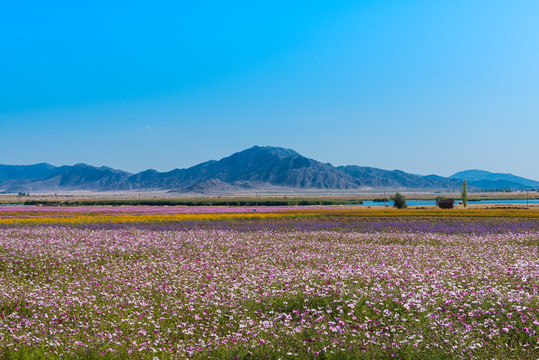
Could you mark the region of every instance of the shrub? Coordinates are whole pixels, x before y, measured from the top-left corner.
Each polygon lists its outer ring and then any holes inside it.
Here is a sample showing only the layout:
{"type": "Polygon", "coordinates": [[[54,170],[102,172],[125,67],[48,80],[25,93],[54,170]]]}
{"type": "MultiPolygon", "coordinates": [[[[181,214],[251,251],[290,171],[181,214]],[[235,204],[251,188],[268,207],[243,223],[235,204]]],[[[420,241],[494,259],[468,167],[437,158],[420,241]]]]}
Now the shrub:
{"type": "Polygon", "coordinates": [[[405,196],[397,192],[391,199],[392,199],[394,203],[394,207],[395,207],[399,209],[405,208],[407,207],[406,202],[405,196]]]}
{"type": "Polygon", "coordinates": [[[447,198],[443,196],[437,196],[435,200],[436,200],[436,205],[440,207],[440,204],[442,200],[446,200],[447,198]]]}

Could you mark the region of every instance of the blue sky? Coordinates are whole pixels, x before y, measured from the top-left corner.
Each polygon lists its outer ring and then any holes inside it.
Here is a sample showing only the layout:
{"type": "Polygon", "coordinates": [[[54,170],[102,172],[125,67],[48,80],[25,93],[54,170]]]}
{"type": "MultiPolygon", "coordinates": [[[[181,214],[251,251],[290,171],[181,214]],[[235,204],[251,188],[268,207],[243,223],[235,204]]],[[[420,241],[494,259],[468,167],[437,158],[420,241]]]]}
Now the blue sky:
{"type": "Polygon", "coordinates": [[[0,164],[26,164],[47,162],[58,165],[82,162],[134,171],[152,168],[163,171],[190,166],[211,159],[218,159],[257,144],[289,147],[309,157],[336,165],[352,164],[402,170],[414,173],[448,175],[464,169],[476,168],[499,172],[508,172],[538,180],[539,128],[539,2],[534,0],[510,1],[314,1],[222,1],[218,2],[154,1],[99,1],[83,3],[68,1],[3,1],[0,10],[0,164]]]}

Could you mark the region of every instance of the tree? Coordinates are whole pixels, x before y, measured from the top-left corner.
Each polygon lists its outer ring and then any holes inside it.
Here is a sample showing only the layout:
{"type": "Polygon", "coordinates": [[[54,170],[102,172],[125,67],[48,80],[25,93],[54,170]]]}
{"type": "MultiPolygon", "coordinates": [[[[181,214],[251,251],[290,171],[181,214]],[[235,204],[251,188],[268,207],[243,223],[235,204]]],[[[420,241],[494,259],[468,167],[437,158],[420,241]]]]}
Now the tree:
{"type": "Polygon", "coordinates": [[[463,180],[461,196],[462,196],[462,203],[465,208],[466,208],[468,200],[468,195],[467,184],[466,179],[463,180]]]}
{"type": "Polygon", "coordinates": [[[392,198],[392,199],[394,203],[394,207],[399,208],[397,209],[407,208],[405,196],[397,192],[392,198]]]}

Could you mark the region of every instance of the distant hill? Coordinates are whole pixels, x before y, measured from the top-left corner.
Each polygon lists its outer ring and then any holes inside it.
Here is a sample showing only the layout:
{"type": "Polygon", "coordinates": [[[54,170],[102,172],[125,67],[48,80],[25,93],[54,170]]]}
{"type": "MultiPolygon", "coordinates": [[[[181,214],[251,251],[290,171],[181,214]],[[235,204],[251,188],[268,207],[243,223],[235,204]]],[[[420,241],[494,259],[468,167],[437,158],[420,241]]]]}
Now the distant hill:
{"type": "Polygon", "coordinates": [[[398,170],[385,170],[369,167],[362,167],[353,165],[341,166],[338,169],[355,178],[360,185],[374,187],[410,188],[436,188],[455,189],[461,187],[461,182],[457,180],[436,176],[424,176],[411,174],[398,170]]]}
{"type": "Polygon", "coordinates": [[[357,189],[362,188],[459,189],[465,176],[471,188],[506,188],[517,189],[529,187],[539,187],[539,182],[522,178],[509,174],[497,174],[476,170],[470,170],[455,174],[448,178],[435,175],[426,176],[411,174],[398,170],[387,170],[353,165],[336,167],[303,156],[291,149],[255,146],[219,160],[211,160],[186,169],[177,169],[167,172],[160,172],[150,169],[135,174],[106,167],[96,167],[85,164],[56,167],[46,163],[31,165],[0,165],[0,190],[11,192],[23,191],[28,192],[67,190],[109,191],[118,190],[168,190],[173,192],[212,193],[253,189],[283,188],[298,189],[357,189]]]}
{"type": "Polygon", "coordinates": [[[28,165],[0,165],[0,182],[3,181],[17,179],[35,179],[44,178],[49,176],[60,172],[66,169],[68,166],[57,167],[47,163],[38,163],[40,164],[28,165]]]}
{"type": "Polygon", "coordinates": [[[71,166],[62,166],[50,171],[50,175],[38,179],[28,178],[11,179],[0,183],[0,187],[10,192],[25,191],[43,191],[64,189],[75,190],[89,190],[93,191],[114,190],[118,190],[123,188],[123,184],[131,175],[130,173],[105,167],[95,167],[81,163],[71,166]]]}
{"type": "Polygon", "coordinates": [[[469,184],[479,188],[490,189],[499,189],[503,188],[512,189],[520,189],[539,188],[539,182],[510,174],[498,173],[494,173],[482,170],[477,170],[467,170],[459,172],[450,176],[449,178],[461,180],[466,179],[469,184]]]}

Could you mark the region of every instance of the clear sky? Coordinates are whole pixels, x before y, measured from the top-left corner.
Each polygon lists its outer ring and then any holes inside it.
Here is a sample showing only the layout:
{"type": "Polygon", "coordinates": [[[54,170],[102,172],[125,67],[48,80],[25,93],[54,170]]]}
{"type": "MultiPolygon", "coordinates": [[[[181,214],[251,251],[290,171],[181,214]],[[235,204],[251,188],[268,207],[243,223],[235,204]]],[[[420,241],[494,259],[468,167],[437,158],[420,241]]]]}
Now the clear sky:
{"type": "Polygon", "coordinates": [[[254,145],[270,145],[291,148],[306,156],[335,165],[352,164],[402,170],[413,173],[446,175],[472,168],[511,173],[539,180],[539,0],[460,0],[278,1],[30,1],[2,0],[0,7],[0,164],[27,164],[46,162],[58,165],[82,162],[97,166],[104,165],[134,172],[150,168],[165,171],[224,157],[254,145]]]}

